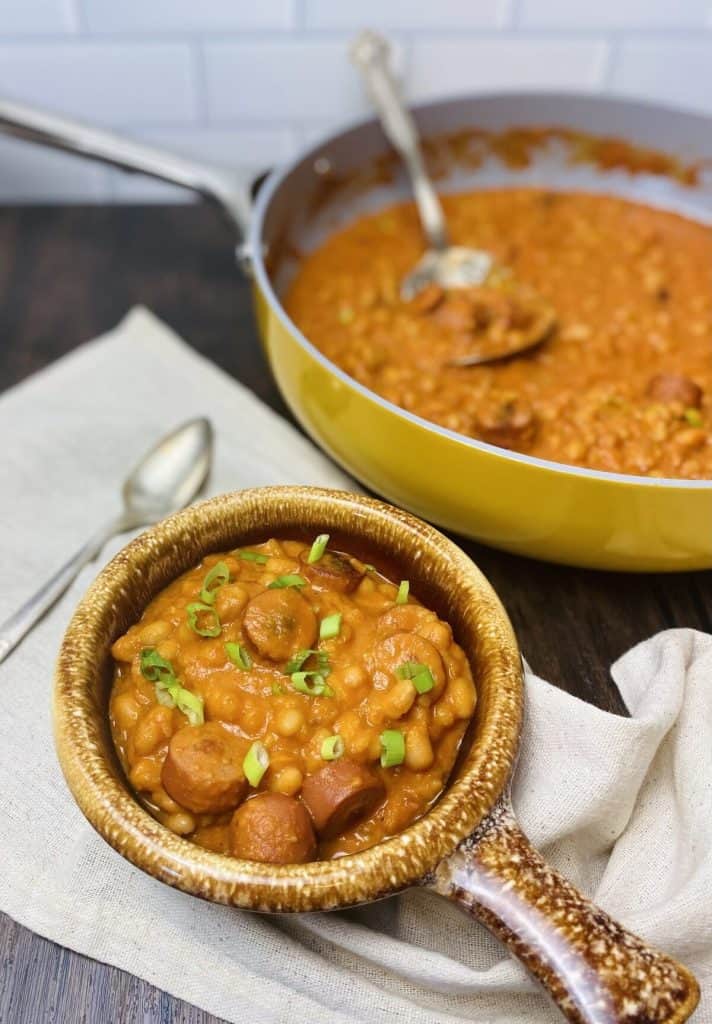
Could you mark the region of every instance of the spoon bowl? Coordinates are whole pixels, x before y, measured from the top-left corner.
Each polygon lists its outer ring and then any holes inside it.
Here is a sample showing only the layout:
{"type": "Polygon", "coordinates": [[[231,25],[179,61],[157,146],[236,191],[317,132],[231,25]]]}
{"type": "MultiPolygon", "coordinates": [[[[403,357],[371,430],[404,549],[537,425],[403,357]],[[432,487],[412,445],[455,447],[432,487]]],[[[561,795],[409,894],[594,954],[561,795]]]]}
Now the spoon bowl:
{"type": "Polygon", "coordinates": [[[126,479],[122,488],[123,512],[94,534],[60,569],[8,619],[0,625],[0,662],[2,662],[67,589],[83,567],[95,559],[107,541],[115,535],[138,527],[150,525],[187,505],[197,494],[207,478],[212,461],[213,447],[213,429],[208,418],[196,418],[185,423],[164,437],[145,454],[126,479]]]}
{"type": "Polygon", "coordinates": [[[164,437],[145,454],[126,479],[122,489],[125,511],[137,525],[150,524],[185,506],[199,491],[206,479],[212,462],[213,442],[213,430],[208,418],[196,418],[185,423],[164,437]]]}

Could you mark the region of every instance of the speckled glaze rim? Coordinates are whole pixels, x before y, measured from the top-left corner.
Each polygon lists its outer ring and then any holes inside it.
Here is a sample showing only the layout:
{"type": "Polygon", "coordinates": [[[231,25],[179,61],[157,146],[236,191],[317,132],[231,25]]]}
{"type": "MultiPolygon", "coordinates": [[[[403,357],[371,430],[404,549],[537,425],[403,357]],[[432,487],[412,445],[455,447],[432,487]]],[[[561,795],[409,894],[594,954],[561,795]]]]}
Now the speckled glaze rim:
{"type": "Polygon", "coordinates": [[[488,581],[464,553],[438,531],[409,514],[378,501],[351,493],[290,485],[238,491],[195,505],[152,527],[123,549],[101,572],[78,607],[65,634],[56,668],[53,706],[55,739],[60,763],[71,792],[86,818],[111,846],[140,869],[175,887],[211,901],[266,912],[330,910],[386,896],[423,880],[481,823],[505,788],[516,758],[523,707],[523,684],[520,653],[507,615],[488,581]],[[155,593],[210,551],[225,550],[258,536],[286,534],[291,530],[332,531],[354,537],[402,566],[417,593],[420,583],[433,589],[472,665],[479,694],[471,742],[453,783],[429,812],[402,833],[366,851],[336,860],[284,866],[268,866],[208,852],[171,833],[145,811],[133,796],[118,767],[109,732],[106,711],[111,642],[135,621],[155,593]]]}

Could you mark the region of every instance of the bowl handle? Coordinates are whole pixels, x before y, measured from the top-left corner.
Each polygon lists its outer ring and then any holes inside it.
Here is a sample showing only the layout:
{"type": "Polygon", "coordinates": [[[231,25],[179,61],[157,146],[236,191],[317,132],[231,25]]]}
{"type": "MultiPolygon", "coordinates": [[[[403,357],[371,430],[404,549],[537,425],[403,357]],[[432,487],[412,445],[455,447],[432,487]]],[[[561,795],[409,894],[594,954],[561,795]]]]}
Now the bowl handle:
{"type": "Polygon", "coordinates": [[[486,926],[548,991],[566,1018],[576,1024],[670,1024],[687,1020],[697,1004],[700,992],[696,981],[687,969],[624,929],[545,863],[529,842],[515,820],[509,801],[505,796],[474,833],[437,867],[426,883],[429,888],[455,902],[486,926]]]}

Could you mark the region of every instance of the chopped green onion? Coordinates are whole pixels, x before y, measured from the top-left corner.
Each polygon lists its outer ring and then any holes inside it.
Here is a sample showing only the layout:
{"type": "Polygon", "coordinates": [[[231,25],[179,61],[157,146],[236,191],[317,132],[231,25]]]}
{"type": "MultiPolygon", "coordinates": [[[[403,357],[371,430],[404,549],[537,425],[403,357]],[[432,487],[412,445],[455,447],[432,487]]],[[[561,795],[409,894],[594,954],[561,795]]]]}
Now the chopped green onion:
{"type": "Polygon", "coordinates": [[[161,657],[155,648],[147,648],[141,651],[140,660],[140,670],[144,677],[155,684],[156,699],[161,705],[169,707],[177,707],[188,719],[191,725],[198,725],[204,723],[203,702],[202,698],[183,688],[175,675],[173,667],[169,661],[161,657]]]}
{"type": "Polygon", "coordinates": [[[375,572],[375,566],[369,563],[364,563],[364,569],[368,572],[375,572]]]}
{"type": "Polygon", "coordinates": [[[175,672],[171,662],[161,657],[155,648],[146,648],[141,651],[140,658],[140,670],[142,675],[150,681],[155,682],[160,680],[162,681],[176,678],[175,672]]]}
{"type": "Polygon", "coordinates": [[[409,594],[410,586],[409,581],[403,579],[400,583],[396,597],[395,602],[398,605],[404,605],[407,603],[409,594]]]}
{"type": "Polygon", "coordinates": [[[420,695],[428,692],[434,688],[435,684],[435,680],[429,667],[425,664],[413,662],[406,662],[396,668],[395,673],[400,679],[408,679],[412,681],[415,688],[420,695]]]}
{"type": "Polygon", "coordinates": [[[685,409],[683,414],[684,418],[690,426],[699,427],[702,425],[702,418],[698,409],[693,407],[685,409]]]}
{"type": "Polygon", "coordinates": [[[301,576],[297,574],[287,574],[278,577],[268,585],[268,589],[299,588],[306,586],[307,581],[301,576]]]}
{"type": "Polygon", "coordinates": [[[220,587],[229,581],[230,577],[229,567],[222,561],[216,564],[208,573],[205,577],[200,595],[200,600],[204,603],[211,605],[215,603],[216,592],[220,587]]]}
{"type": "Polygon", "coordinates": [[[256,788],[259,784],[269,766],[270,761],[269,754],[266,748],[262,743],[255,741],[249,749],[243,761],[243,770],[250,785],[256,788]]]}
{"type": "Polygon", "coordinates": [[[315,649],[301,649],[289,660],[284,669],[284,674],[289,675],[302,669],[303,666],[312,655],[319,654],[315,649]]]}
{"type": "Polygon", "coordinates": [[[319,637],[323,640],[335,638],[339,635],[342,621],[342,613],[335,613],[323,619],[320,624],[319,637]]]}
{"type": "Polygon", "coordinates": [[[238,550],[237,553],[238,557],[243,560],[260,564],[266,564],[270,557],[264,554],[248,550],[238,550]]]}
{"type": "Polygon", "coordinates": [[[177,708],[188,718],[190,725],[195,726],[204,724],[204,703],[201,697],[178,685],[173,694],[177,708]]]}
{"type": "Polygon", "coordinates": [[[155,681],[155,693],[158,703],[164,706],[171,707],[176,707],[175,690],[181,686],[176,679],[160,679],[155,681]]]}
{"type": "Polygon", "coordinates": [[[325,553],[327,545],[330,539],[328,534],[321,534],[316,538],[311,547],[307,560],[308,564],[313,564],[319,561],[325,553]]]}
{"type": "Polygon", "coordinates": [[[405,739],[403,733],[398,730],[387,730],[380,734],[380,739],[382,750],[380,760],[382,767],[394,767],[403,763],[405,756],[405,739]]]}
{"type": "Polygon", "coordinates": [[[346,325],[353,321],[355,315],[353,308],[347,305],[339,307],[338,318],[340,323],[346,325]]]}
{"type": "Polygon", "coordinates": [[[177,707],[188,719],[191,726],[204,724],[204,703],[202,698],[181,686],[177,679],[171,681],[159,680],[155,682],[156,698],[159,703],[168,707],[177,707]]]}
{"type": "Polygon", "coordinates": [[[290,678],[294,690],[305,695],[312,696],[317,696],[334,697],[334,692],[328,685],[323,675],[318,672],[306,672],[302,671],[293,673],[290,678]]]}
{"type": "Polygon", "coordinates": [[[338,735],[331,735],[322,742],[320,753],[322,759],[329,761],[335,760],[341,757],[345,750],[344,740],[338,735]]]}
{"type": "Polygon", "coordinates": [[[186,611],[188,624],[193,631],[197,634],[204,637],[217,637],[221,632],[221,623],[216,611],[210,605],[203,602],[194,602],[186,606],[186,611]],[[208,623],[199,624],[199,618],[205,619],[208,616],[208,623]]]}
{"type": "Polygon", "coordinates": [[[253,664],[252,658],[246,648],[238,643],[226,642],[224,646],[229,659],[238,667],[246,670],[251,668],[253,664]]]}
{"type": "Polygon", "coordinates": [[[316,656],[318,669],[319,674],[326,676],[331,672],[328,653],[324,650],[308,649],[301,649],[293,656],[285,666],[283,670],[284,674],[290,675],[301,670],[311,656],[316,656]]]}
{"type": "Polygon", "coordinates": [[[284,693],[284,689],[279,683],[273,682],[271,685],[271,691],[274,696],[280,695],[284,693]]]}

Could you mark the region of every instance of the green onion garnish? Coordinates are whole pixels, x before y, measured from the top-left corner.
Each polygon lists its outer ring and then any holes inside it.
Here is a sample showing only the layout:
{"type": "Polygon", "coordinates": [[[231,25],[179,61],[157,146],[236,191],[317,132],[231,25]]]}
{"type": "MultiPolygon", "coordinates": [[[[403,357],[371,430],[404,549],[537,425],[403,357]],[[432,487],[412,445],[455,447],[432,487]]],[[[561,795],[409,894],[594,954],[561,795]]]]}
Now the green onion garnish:
{"type": "Polygon", "coordinates": [[[251,668],[253,664],[252,658],[246,648],[238,643],[226,642],[224,646],[227,654],[232,663],[240,668],[246,670],[251,668]]]}
{"type": "Polygon", "coordinates": [[[398,730],[386,730],[379,736],[382,748],[380,760],[381,765],[386,768],[397,766],[403,763],[405,756],[405,739],[403,733],[398,730]]]}
{"type": "Polygon", "coordinates": [[[375,572],[375,566],[369,563],[364,563],[364,569],[368,572],[375,572]]]}
{"type": "Polygon", "coordinates": [[[217,637],[221,632],[221,624],[217,612],[210,605],[203,602],[194,602],[187,605],[186,610],[188,624],[193,631],[197,634],[204,637],[217,637]],[[199,619],[203,620],[201,626],[199,619]]]}
{"type": "Polygon", "coordinates": [[[283,670],[284,674],[290,675],[301,670],[312,655],[317,657],[318,672],[322,675],[327,676],[331,671],[331,667],[329,661],[328,653],[323,650],[307,649],[301,649],[293,656],[285,666],[283,670]]]}
{"type": "Polygon", "coordinates": [[[331,735],[324,740],[321,746],[320,754],[322,759],[329,761],[335,760],[341,757],[346,749],[342,738],[338,735],[331,735]]]}
{"type": "Polygon", "coordinates": [[[420,695],[429,692],[436,685],[430,668],[425,664],[413,662],[406,662],[396,668],[395,673],[398,678],[411,680],[415,688],[420,695]]]}
{"type": "Polygon", "coordinates": [[[171,663],[159,655],[155,648],[147,648],[141,651],[140,660],[140,669],[144,677],[155,683],[155,692],[158,703],[170,707],[177,707],[188,719],[190,724],[194,726],[204,723],[203,699],[183,687],[176,677],[171,663]]]}
{"type": "Polygon", "coordinates": [[[258,787],[260,782],[269,766],[270,760],[268,751],[262,743],[256,741],[250,747],[243,761],[243,770],[248,781],[254,788],[258,787]]]}
{"type": "Polygon", "coordinates": [[[155,693],[158,703],[164,706],[171,707],[176,707],[175,695],[175,691],[180,685],[176,679],[167,680],[162,679],[155,682],[155,693]]]}
{"type": "Polygon", "coordinates": [[[340,632],[342,620],[342,613],[335,613],[326,617],[321,621],[320,626],[319,635],[320,639],[325,640],[337,637],[340,632]]]}
{"type": "Polygon", "coordinates": [[[316,538],[311,547],[307,560],[308,564],[313,564],[319,561],[325,553],[329,538],[329,534],[321,534],[316,538]]]}
{"type": "Polygon", "coordinates": [[[328,685],[323,675],[318,672],[306,672],[302,671],[293,673],[290,678],[294,690],[305,695],[312,696],[317,696],[334,697],[334,692],[328,685]]]}
{"type": "Polygon", "coordinates": [[[155,648],[146,648],[141,651],[140,658],[140,670],[142,675],[150,681],[155,682],[161,680],[176,680],[176,675],[171,662],[161,657],[155,648]]]}
{"type": "Polygon", "coordinates": [[[702,418],[700,412],[695,407],[685,409],[683,415],[688,424],[694,427],[700,427],[702,424],[702,418]]]}
{"type": "Polygon", "coordinates": [[[315,650],[311,649],[300,649],[288,662],[284,668],[284,674],[289,675],[302,669],[303,666],[310,657],[319,653],[315,650]]]}
{"type": "Polygon", "coordinates": [[[215,603],[216,592],[221,586],[228,582],[230,578],[230,574],[228,566],[223,562],[218,562],[208,573],[205,577],[200,595],[201,602],[211,605],[215,603]]]}
{"type": "Polygon", "coordinates": [[[353,321],[355,313],[352,307],[347,305],[343,305],[339,308],[338,315],[339,323],[346,325],[353,321]]]}
{"type": "Polygon", "coordinates": [[[237,553],[238,557],[243,560],[260,564],[264,564],[269,560],[269,556],[264,554],[248,550],[238,550],[237,553]]]}
{"type": "Polygon", "coordinates": [[[306,586],[307,581],[301,576],[297,574],[287,574],[278,577],[268,585],[268,589],[299,588],[306,586]]]}
{"type": "Polygon", "coordinates": [[[192,726],[201,725],[204,723],[204,706],[203,699],[199,696],[182,687],[178,686],[173,693],[176,707],[188,718],[189,722],[192,726]]]}
{"type": "Polygon", "coordinates": [[[403,605],[407,603],[409,594],[410,586],[409,581],[403,579],[400,583],[396,597],[395,602],[398,605],[403,605]]]}
{"type": "Polygon", "coordinates": [[[271,691],[274,696],[280,695],[284,693],[284,689],[279,683],[273,682],[271,685],[271,691]]]}

